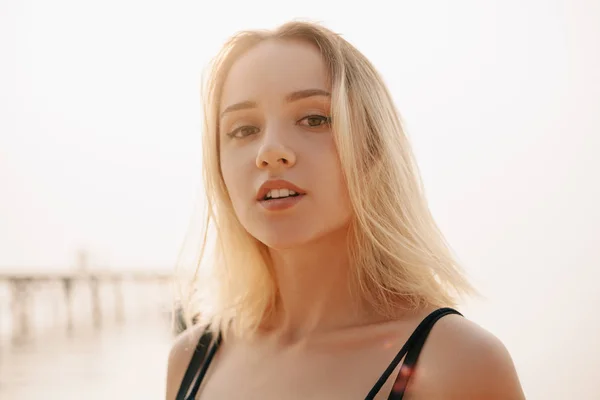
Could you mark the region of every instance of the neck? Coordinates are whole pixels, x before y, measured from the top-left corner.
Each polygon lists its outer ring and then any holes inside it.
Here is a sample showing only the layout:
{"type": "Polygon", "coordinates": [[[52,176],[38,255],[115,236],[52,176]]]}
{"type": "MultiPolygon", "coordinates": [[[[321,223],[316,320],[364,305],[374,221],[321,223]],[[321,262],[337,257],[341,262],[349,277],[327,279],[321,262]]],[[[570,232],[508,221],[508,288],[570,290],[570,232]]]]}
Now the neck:
{"type": "Polygon", "coordinates": [[[279,290],[278,297],[273,316],[268,323],[269,330],[277,333],[282,341],[292,342],[312,334],[322,333],[364,324],[373,319],[373,313],[368,313],[365,306],[352,293],[350,259],[347,249],[347,231],[342,231],[313,243],[297,248],[281,250],[269,249],[279,290]]]}

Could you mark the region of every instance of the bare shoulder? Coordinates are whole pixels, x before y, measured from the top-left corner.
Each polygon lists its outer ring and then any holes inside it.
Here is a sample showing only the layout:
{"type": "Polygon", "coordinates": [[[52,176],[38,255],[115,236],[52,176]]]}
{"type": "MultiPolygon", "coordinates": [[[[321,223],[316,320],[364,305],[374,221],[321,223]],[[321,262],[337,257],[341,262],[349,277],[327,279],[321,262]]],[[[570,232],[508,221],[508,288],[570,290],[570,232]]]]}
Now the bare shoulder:
{"type": "Polygon", "coordinates": [[[168,359],[167,376],[167,388],[166,399],[171,400],[175,399],[185,373],[200,338],[206,327],[199,325],[195,325],[178,335],[175,339],[171,348],[168,359]]]}
{"type": "Polygon", "coordinates": [[[420,356],[412,380],[407,389],[407,397],[412,400],[425,399],[487,399],[520,400],[525,398],[512,358],[503,343],[494,335],[468,319],[457,315],[449,315],[440,319],[433,327],[420,356]]]}

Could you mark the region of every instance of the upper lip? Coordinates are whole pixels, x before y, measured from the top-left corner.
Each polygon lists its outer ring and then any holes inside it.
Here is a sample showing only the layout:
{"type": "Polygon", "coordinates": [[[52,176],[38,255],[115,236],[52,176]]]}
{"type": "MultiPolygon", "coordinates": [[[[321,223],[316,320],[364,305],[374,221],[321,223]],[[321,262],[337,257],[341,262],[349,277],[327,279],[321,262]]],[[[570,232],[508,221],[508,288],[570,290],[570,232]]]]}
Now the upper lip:
{"type": "Polygon", "coordinates": [[[302,195],[306,194],[305,190],[295,185],[288,181],[281,179],[272,179],[264,182],[259,188],[256,196],[256,200],[263,200],[267,194],[271,189],[280,189],[284,188],[295,192],[302,195]]]}

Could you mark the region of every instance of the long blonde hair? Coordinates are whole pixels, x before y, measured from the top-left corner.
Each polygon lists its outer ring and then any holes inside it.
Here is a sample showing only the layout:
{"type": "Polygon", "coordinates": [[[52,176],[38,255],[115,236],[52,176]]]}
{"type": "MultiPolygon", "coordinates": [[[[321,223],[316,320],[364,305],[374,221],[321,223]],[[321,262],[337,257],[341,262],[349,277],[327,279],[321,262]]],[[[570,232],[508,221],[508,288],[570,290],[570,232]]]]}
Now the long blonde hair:
{"type": "Polygon", "coordinates": [[[270,39],[301,40],[314,44],[320,51],[327,67],[332,87],[332,127],[353,210],[349,241],[356,294],[369,303],[379,314],[393,318],[402,307],[453,306],[461,295],[475,293],[454,258],[428,208],[416,163],[391,97],[382,79],[371,63],[356,49],[339,35],[318,24],[303,22],[289,22],[272,31],[243,31],[232,37],[214,59],[210,73],[203,86],[204,104],[203,167],[206,194],[204,223],[201,242],[191,244],[200,248],[192,277],[187,276],[182,296],[185,313],[189,323],[193,316],[199,317],[195,321],[223,330],[232,327],[238,334],[252,334],[267,316],[278,295],[265,245],[248,234],[237,219],[220,171],[218,132],[218,118],[221,89],[231,66],[241,55],[262,41],[270,39]],[[205,250],[210,246],[213,250],[209,257],[205,250]]]}

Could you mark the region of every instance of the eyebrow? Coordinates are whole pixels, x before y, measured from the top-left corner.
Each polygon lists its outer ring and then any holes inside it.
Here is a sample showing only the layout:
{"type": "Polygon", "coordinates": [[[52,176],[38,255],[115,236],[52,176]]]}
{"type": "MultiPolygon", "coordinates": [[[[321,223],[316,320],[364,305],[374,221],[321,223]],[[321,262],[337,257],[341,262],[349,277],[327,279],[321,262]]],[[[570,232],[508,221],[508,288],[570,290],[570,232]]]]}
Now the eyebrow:
{"type": "MultiPolygon", "coordinates": [[[[301,100],[306,98],[318,96],[327,97],[331,97],[331,94],[327,91],[320,89],[307,89],[303,90],[297,91],[291,93],[286,96],[285,101],[289,103],[301,100]]],[[[236,103],[227,107],[220,115],[221,119],[225,114],[229,113],[242,110],[255,108],[257,107],[257,103],[253,101],[245,101],[236,103]]]]}

